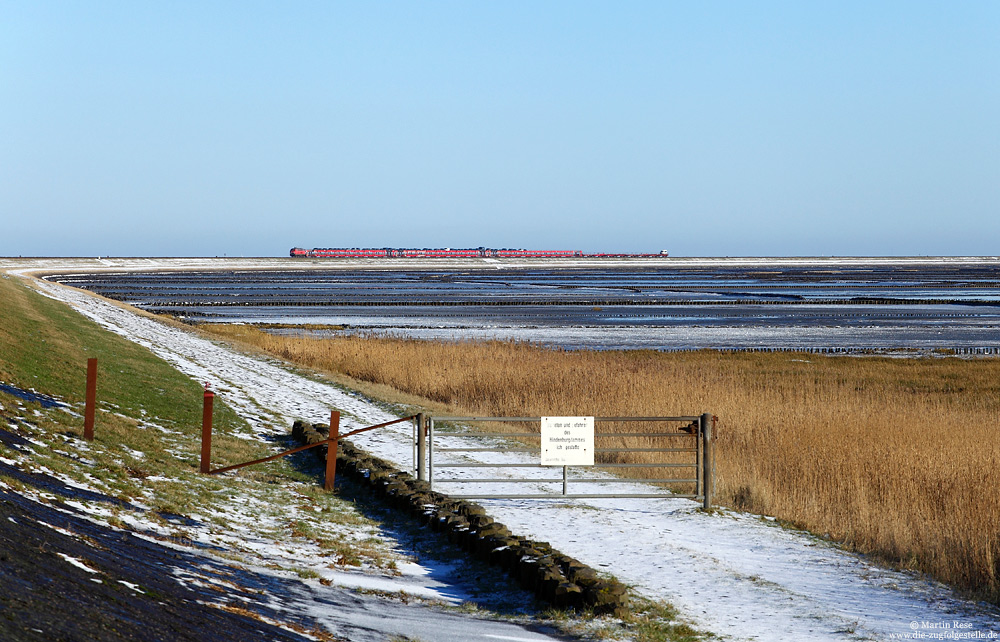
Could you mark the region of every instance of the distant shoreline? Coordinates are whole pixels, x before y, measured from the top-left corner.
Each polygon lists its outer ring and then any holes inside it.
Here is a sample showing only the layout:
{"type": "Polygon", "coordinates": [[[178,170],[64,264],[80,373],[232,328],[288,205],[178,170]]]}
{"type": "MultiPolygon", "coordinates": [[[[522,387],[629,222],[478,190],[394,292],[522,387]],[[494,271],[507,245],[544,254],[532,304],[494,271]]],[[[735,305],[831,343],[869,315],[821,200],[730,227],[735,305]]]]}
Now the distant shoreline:
{"type": "Polygon", "coordinates": [[[926,265],[955,264],[994,264],[1000,267],[1000,256],[920,256],[802,257],[703,257],[625,258],[463,258],[353,258],[349,259],[270,257],[0,257],[0,271],[38,275],[69,271],[102,272],[130,271],[137,272],[208,270],[286,270],[361,269],[383,270],[406,269],[474,269],[563,268],[666,267],[745,266],[750,265],[769,266],[926,265]]]}
{"type": "Polygon", "coordinates": [[[342,326],[347,334],[378,332],[431,340],[515,340],[564,349],[743,350],[755,349],[861,353],[889,348],[944,350],[954,353],[995,354],[999,347],[996,323],[1000,300],[996,263],[938,261],[933,263],[866,260],[859,264],[763,260],[739,264],[731,260],[677,262],[651,267],[646,261],[566,265],[566,261],[537,261],[523,267],[497,263],[436,261],[375,259],[364,260],[292,260],[275,269],[264,269],[263,262],[201,262],[200,271],[157,270],[155,261],[139,261],[142,271],[67,269],[43,277],[71,287],[83,288],[152,312],[169,314],[189,322],[320,324],[342,326]]]}

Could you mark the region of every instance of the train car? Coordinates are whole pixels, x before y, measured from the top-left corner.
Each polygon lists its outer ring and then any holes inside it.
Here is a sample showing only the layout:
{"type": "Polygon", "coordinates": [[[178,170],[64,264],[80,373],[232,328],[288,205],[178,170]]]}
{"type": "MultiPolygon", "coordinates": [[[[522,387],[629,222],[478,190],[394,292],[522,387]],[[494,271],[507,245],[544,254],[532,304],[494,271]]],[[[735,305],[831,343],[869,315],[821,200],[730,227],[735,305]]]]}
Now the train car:
{"type": "Polygon", "coordinates": [[[488,257],[505,258],[658,258],[669,256],[665,250],[658,253],[585,253],[579,250],[546,250],[478,248],[316,248],[308,250],[295,247],[290,250],[290,257],[339,258],[484,258],[488,257]]]}

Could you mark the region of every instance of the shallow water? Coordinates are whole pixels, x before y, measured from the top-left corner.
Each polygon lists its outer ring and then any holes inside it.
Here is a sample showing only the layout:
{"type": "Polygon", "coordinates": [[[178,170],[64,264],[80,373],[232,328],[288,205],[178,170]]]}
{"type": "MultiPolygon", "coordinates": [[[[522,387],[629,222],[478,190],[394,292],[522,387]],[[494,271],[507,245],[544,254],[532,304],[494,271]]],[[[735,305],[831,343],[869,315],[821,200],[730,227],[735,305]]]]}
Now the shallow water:
{"type": "Polygon", "coordinates": [[[979,264],[756,265],[607,268],[511,268],[468,270],[380,270],[364,269],[196,272],[66,276],[53,279],[154,311],[195,321],[342,325],[347,333],[375,332],[438,339],[515,339],[572,349],[802,349],[820,351],[947,351],[992,353],[1000,350],[1000,273],[995,266],[979,264]]]}

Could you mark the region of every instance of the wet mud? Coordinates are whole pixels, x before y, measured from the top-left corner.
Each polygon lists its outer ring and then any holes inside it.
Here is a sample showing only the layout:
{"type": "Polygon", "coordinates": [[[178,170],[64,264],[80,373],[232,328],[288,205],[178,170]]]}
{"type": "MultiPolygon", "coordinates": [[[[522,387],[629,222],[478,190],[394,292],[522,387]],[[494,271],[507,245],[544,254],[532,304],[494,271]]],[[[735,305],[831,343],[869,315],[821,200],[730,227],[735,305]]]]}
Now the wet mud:
{"type": "Polygon", "coordinates": [[[563,348],[687,350],[691,349],[840,351],[953,350],[963,354],[993,354],[1000,345],[1000,274],[994,265],[950,263],[920,265],[879,263],[811,266],[761,265],[717,267],[551,268],[439,270],[359,270],[215,271],[172,273],[75,274],[48,278],[152,311],[170,314],[194,322],[229,322],[340,325],[346,333],[376,332],[430,339],[490,339],[519,340],[563,348]]]}

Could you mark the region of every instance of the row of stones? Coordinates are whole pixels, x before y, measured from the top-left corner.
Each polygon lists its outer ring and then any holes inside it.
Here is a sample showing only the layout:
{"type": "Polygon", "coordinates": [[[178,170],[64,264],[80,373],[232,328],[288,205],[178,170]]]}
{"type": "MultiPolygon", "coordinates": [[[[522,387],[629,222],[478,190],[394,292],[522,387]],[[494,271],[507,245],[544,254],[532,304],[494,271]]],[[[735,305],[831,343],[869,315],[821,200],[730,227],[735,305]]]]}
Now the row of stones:
{"type": "MultiPolygon", "coordinates": [[[[346,440],[340,440],[338,449],[337,470],[367,485],[390,505],[404,511],[444,536],[448,541],[489,564],[503,568],[525,589],[534,592],[538,598],[558,608],[571,609],[589,608],[596,614],[622,615],[625,610],[626,589],[617,580],[601,578],[594,569],[552,548],[548,543],[535,541],[512,534],[507,527],[491,518],[482,506],[463,500],[457,500],[432,490],[428,484],[355,446],[346,440]]],[[[328,440],[329,426],[296,421],[291,432],[294,438],[307,444],[316,444],[328,440]]],[[[325,446],[319,446],[313,450],[325,459],[325,446]]]]}

